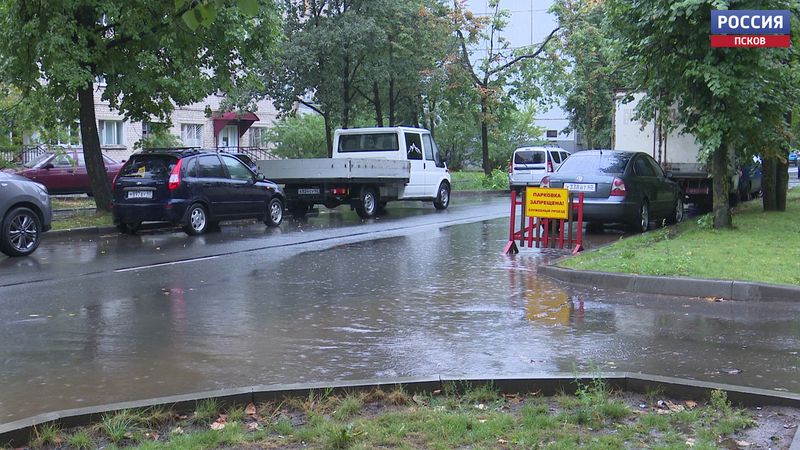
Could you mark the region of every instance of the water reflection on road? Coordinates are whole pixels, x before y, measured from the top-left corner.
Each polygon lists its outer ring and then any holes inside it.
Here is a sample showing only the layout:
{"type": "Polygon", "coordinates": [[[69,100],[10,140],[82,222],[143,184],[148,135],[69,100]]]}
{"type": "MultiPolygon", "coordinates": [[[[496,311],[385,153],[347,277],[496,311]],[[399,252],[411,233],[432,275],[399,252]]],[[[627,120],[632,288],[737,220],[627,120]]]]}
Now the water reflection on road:
{"type": "MultiPolygon", "coordinates": [[[[581,370],[625,370],[686,377],[800,392],[797,351],[800,347],[800,318],[797,305],[727,302],[622,293],[570,286],[536,275],[539,264],[561,255],[553,251],[527,250],[511,258],[501,255],[508,227],[504,219],[440,228],[430,226],[396,237],[343,244],[323,242],[303,245],[301,253],[293,246],[229,255],[187,264],[103,275],[102,281],[88,279],[80,289],[66,281],[53,280],[51,300],[7,302],[0,318],[0,353],[4,381],[0,388],[0,423],[44,411],[203,390],[260,384],[442,374],[458,375],[535,374],[581,370]]],[[[3,292],[15,295],[14,286],[3,292]]]]}

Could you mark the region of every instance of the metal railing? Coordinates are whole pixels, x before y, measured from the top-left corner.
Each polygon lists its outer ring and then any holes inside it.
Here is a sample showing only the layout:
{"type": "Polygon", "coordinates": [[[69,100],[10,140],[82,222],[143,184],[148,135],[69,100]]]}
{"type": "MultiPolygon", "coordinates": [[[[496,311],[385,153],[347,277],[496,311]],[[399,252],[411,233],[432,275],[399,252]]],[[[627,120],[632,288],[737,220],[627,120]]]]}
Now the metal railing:
{"type": "Polygon", "coordinates": [[[257,147],[226,147],[218,146],[216,150],[229,153],[239,153],[247,155],[254,161],[261,160],[269,160],[282,159],[275,155],[274,155],[270,149],[257,147]]]}
{"type": "Polygon", "coordinates": [[[38,158],[49,151],[46,144],[39,144],[37,145],[27,145],[17,149],[4,149],[0,150],[0,160],[17,164],[25,164],[38,158]]]}

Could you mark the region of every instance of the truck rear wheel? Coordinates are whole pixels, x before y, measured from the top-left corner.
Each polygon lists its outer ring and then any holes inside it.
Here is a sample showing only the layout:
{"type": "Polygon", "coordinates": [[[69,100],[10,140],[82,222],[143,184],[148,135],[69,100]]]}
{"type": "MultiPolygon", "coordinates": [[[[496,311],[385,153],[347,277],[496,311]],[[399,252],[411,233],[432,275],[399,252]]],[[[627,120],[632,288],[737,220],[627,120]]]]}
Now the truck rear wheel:
{"type": "Polygon", "coordinates": [[[363,219],[371,218],[374,217],[378,208],[379,202],[376,192],[373,188],[364,188],[360,197],[355,206],[357,214],[363,219]]]}
{"type": "Polygon", "coordinates": [[[308,213],[309,209],[309,205],[303,202],[293,202],[288,205],[288,209],[291,215],[296,218],[303,218],[308,213]]]}
{"type": "Polygon", "coordinates": [[[450,187],[448,183],[442,182],[439,186],[436,197],[433,202],[434,206],[437,210],[442,210],[446,209],[449,205],[450,195],[450,187]]]}

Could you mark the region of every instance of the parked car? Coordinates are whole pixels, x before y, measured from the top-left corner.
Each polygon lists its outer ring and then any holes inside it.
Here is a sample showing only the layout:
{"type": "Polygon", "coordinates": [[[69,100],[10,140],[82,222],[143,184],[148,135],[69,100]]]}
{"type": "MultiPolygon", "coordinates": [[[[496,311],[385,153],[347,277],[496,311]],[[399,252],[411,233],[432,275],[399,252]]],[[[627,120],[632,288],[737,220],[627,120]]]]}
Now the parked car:
{"type": "Polygon", "coordinates": [[[678,184],[670,178],[671,174],[665,173],[657,162],[648,154],[641,152],[627,152],[612,150],[590,150],[575,153],[564,162],[557,172],[542,180],[542,187],[566,188],[572,192],[583,192],[585,196],[583,214],[584,221],[594,224],[615,223],[626,223],[639,232],[645,232],[649,227],[650,221],[654,219],[665,219],[670,223],[681,222],[684,212],[683,196],[678,184]]]}
{"type": "Polygon", "coordinates": [[[279,226],[283,219],[285,198],[281,188],[253,171],[232,154],[194,149],[178,149],[174,150],[147,150],[136,153],[126,162],[113,184],[113,222],[122,233],[135,233],[143,222],[165,222],[181,225],[187,234],[198,235],[218,226],[219,222],[225,220],[255,218],[262,220],[269,226],[279,226]]]}
{"type": "Polygon", "coordinates": [[[539,186],[541,181],[542,177],[557,170],[568,157],[571,154],[565,150],[558,147],[522,147],[516,149],[513,154],[509,167],[509,185],[511,189],[518,188],[525,186],[539,186]]]}
{"type": "Polygon", "coordinates": [[[14,174],[0,173],[0,251],[9,256],[24,256],[29,255],[37,249],[40,243],[41,233],[48,231],[51,227],[52,211],[50,199],[47,189],[41,184],[14,174]]]}
{"type": "Polygon", "coordinates": [[[747,162],[739,166],[740,173],[738,185],[739,195],[739,201],[746,201],[759,196],[761,191],[762,183],[761,159],[757,156],[753,156],[752,162],[747,162]]]}
{"type": "MultiPolygon", "coordinates": [[[[82,150],[68,149],[57,152],[49,152],[30,162],[23,165],[22,169],[16,173],[42,184],[46,187],[51,194],[76,194],[85,193],[91,195],[92,191],[90,181],[86,169],[84,155],[82,150]]],[[[120,170],[122,164],[103,154],[105,166],[110,183],[120,170]]]]}

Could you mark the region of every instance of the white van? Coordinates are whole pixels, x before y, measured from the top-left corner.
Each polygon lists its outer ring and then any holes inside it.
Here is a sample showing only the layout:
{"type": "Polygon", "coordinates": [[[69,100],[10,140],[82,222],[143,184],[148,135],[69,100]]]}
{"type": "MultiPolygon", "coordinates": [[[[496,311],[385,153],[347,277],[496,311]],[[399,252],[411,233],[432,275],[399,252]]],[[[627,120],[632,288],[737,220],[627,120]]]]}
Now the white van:
{"type": "Polygon", "coordinates": [[[524,186],[539,186],[544,176],[557,170],[570,153],[565,150],[558,147],[554,147],[534,146],[535,147],[521,147],[516,149],[513,154],[509,167],[509,186],[512,189],[524,186]]]}

